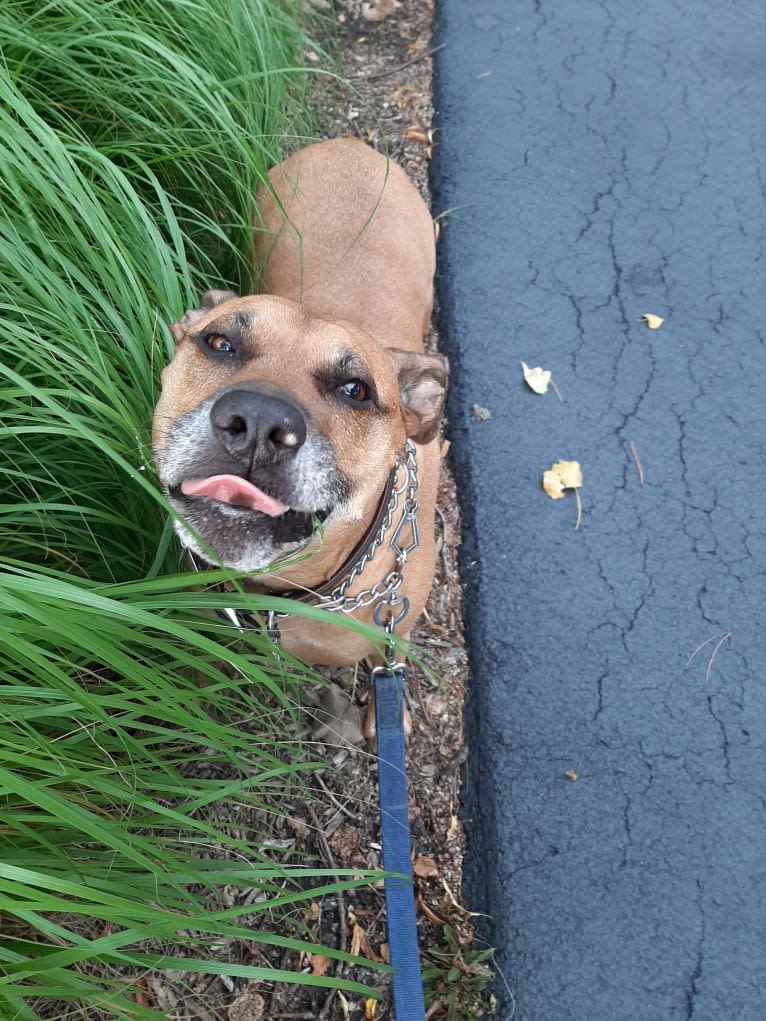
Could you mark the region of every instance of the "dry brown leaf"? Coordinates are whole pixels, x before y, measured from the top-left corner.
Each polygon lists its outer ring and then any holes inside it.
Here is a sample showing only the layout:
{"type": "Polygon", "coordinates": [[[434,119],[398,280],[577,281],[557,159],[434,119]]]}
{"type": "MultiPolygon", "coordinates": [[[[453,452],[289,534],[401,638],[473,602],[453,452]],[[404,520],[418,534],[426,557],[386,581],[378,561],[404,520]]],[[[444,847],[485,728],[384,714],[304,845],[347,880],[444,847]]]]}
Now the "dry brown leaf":
{"type": "Polygon", "coordinates": [[[392,15],[402,5],[396,0],[374,0],[374,2],[367,2],[362,4],[361,12],[363,19],[372,22],[380,22],[392,15]]]}
{"type": "Polygon", "coordinates": [[[377,1014],[377,1009],[378,1001],[368,998],[365,1002],[365,1021],[375,1021],[377,1014]]]}
{"type": "Polygon", "coordinates": [[[354,956],[364,956],[373,961],[380,962],[381,958],[374,950],[366,932],[355,917],[351,915],[352,931],[350,949],[350,953],[354,956]]]}
{"type": "Polygon", "coordinates": [[[328,958],[320,954],[313,953],[311,956],[311,974],[315,976],[322,976],[326,974],[330,963],[328,958]]]}
{"type": "Polygon", "coordinates": [[[447,920],[434,912],[420,894],[416,898],[416,908],[434,924],[440,927],[447,924],[447,920]]]}
{"type": "Polygon", "coordinates": [[[287,824],[297,836],[305,839],[310,834],[310,828],[304,820],[294,816],[287,816],[286,819],[287,824]]]}
{"type": "Polygon", "coordinates": [[[661,327],[664,322],[663,318],[655,314],[649,313],[645,313],[640,320],[651,329],[655,330],[661,327]]]}
{"type": "Polygon", "coordinates": [[[146,979],[142,977],[137,980],[136,987],[136,993],[135,993],[137,1005],[146,1008],[150,1007],[150,1002],[146,990],[146,979]]]}
{"type": "Polygon", "coordinates": [[[428,144],[428,138],[425,130],[415,126],[412,126],[404,131],[404,137],[409,140],[420,142],[424,144],[428,144]]]}
{"type": "Polygon", "coordinates": [[[405,130],[404,137],[409,140],[416,141],[429,146],[434,145],[435,131],[436,129],[432,127],[425,127],[417,125],[413,125],[405,130]]]}
{"type": "Polygon", "coordinates": [[[352,928],[351,939],[349,949],[349,953],[353,956],[358,957],[360,954],[362,930],[358,923],[352,917],[352,928]]]}
{"type": "Polygon", "coordinates": [[[380,963],[382,959],[374,950],[366,932],[362,930],[362,936],[361,945],[364,956],[373,961],[380,963]]]}
{"type": "Polygon", "coordinates": [[[309,923],[318,921],[321,916],[321,906],[313,900],[308,907],[303,913],[306,920],[309,923]]]}
{"type": "Polygon", "coordinates": [[[410,105],[418,100],[423,98],[422,94],[409,85],[404,85],[395,90],[392,97],[399,107],[403,108],[410,105]]]}
{"type": "Polygon", "coordinates": [[[420,878],[429,878],[438,877],[439,871],[433,859],[424,856],[420,856],[415,859],[413,866],[413,873],[420,878]]]}

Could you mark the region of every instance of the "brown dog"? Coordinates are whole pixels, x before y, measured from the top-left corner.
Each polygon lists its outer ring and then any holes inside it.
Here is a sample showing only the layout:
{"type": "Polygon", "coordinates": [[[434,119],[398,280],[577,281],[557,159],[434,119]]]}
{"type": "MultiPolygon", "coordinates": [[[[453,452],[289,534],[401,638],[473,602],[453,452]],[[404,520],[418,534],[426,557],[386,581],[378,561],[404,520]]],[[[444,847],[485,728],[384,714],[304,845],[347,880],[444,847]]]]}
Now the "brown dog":
{"type": "MultiPolygon", "coordinates": [[[[431,217],[419,194],[399,167],[360,142],[346,139],[310,145],[270,172],[271,188],[259,191],[256,245],[264,293],[247,297],[213,290],[171,327],[178,348],[162,377],[163,387],[153,423],[154,455],[166,494],[189,526],[176,525],[182,542],[199,557],[248,573],[248,589],[300,598],[371,623],[399,617],[397,634],[407,634],[426,601],[434,570],[434,508],[440,459],[438,434],[446,379],[445,359],[423,353],[422,338],[430,323],[435,234],[431,217]]],[[[282,646],[309,664],[352,664],[372,652],[368,640],[352,630],[291,615],[279,621],[282,646]]]]}

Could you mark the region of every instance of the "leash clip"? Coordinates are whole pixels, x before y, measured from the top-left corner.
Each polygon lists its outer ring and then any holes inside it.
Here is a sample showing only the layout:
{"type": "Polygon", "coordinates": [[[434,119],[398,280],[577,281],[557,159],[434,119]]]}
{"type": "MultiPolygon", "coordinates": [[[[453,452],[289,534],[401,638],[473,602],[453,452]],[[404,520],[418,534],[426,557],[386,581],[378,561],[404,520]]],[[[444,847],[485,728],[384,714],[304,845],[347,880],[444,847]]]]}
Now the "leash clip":
{"type": "Polygon", "coordinates": [[[410,605],[409,600],[406,596],[400,599],[394,595],[388,602],[379,602],[375,607],[373,613],[373,617],[375,624],[385,630],[388,635],[393,636],[396,625],[403,621],[408,614],[410,605]],[[384,611],[389,610],[388,616],[384,618],[384,611]]]}

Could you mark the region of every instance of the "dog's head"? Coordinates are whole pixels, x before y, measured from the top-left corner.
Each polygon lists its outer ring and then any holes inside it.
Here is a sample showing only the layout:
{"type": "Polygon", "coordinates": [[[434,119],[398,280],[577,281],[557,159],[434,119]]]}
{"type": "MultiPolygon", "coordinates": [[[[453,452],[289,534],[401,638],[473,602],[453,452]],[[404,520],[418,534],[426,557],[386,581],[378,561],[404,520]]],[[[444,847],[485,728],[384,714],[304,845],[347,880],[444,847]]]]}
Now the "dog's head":
{"type": "Polygon", "coordinates": [[[154,415],[153,448],[160,479],[171,502],[190,527],[175,524],[183,543],[203,557],[246,572],[262,571],[284,555],[299,548],[321,524],[325,545],[344,542],[344,535],[374,512],[392,466],[407,436],[419,444],[431,441],[439,429],[446,378],[446,362],[442,357],[386,349],[356,326],[309,314],[291,300],[264,295],[240,298],[228,291],[212,291],[202,296],[200,308],[188,312],[170,328],[177,342],[175,357],[162,373],[162,393],[154,415]]]}

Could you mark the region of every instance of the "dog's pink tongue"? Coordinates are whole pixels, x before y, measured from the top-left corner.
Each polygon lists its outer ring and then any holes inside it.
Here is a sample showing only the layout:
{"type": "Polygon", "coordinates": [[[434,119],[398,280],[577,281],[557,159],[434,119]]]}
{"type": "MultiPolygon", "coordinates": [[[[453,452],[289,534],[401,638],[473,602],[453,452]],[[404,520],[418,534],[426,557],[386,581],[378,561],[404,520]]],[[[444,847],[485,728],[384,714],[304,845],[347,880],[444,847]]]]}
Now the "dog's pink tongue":
{"type": "Polygon", "coordinates": [[[201,496],[223,503],[262,512],[270,516],[279,516],[287,511],[288,507],[276,499],[268,495],[243,478],[231,475],[218,475],[201,479],[188,479],[182,482],[181,491],[187,496],[201,496]]]}

